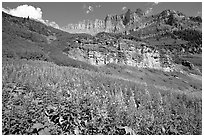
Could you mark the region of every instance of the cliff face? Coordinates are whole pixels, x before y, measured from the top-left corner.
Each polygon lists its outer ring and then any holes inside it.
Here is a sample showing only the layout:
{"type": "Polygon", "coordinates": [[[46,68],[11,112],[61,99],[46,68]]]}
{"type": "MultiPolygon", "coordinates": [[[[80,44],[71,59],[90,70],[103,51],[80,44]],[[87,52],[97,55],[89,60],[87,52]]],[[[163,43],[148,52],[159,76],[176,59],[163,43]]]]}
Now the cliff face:
{"type": "Polygon", "coordinates": [[[137,42],[123,39],[114,44],[110,44],[109,46],[104,45],[103,43],[99,44],[82,44],[78,45],[78,48],[70,49],[66,50],[64,53],[70,57],[74,59],[82,61],[98,66],[105,65],[111,63],[125,65],[142,68],[146,68],[157,69],[165,71],[172,71],[174,67],[171,60],[171,57],[167,55],[162,55],[159,50],[153,48],[146,44],[142,42],[137,42]]]}
{"type": "Polygon", "coordinates": [[[154,34],[159,32],[159,30],[167,32],[167,31],[171,32],[176,31],[188,29],[192,29],[201,30],[202,23],[202,19],[198,17],[190,17],[186,16],[180,12],[172,10],[165,10],[162,12],[158,14],[149,16],[146,16],[144,12],[140,9],[136,9],[135,11],[131,11],[129,8],[124,14],[118,15],[107,15],[104,20],[99,20],[97,19],[93,21],[84,21],[80,22],[77,24],[68,24],[68,26],[61,28],[64,30],[71,33],[86,33],[94,35],[100,32],[115,33],[131,34],[133,32],[140,33],[139,38],[143,35],[145,39],[149,33],[148,31],[148,34],[143,34],[147,28],[151,30],[151,27],[155,27],[158,30],[153,32],[154,34]]]}
{"type": "Polygon", "coordinates": [[[63,26],[63,30],[67,31],[71,33],[84,33],[95,34],[99,32],[103,32],[114,33],[121,33],[132,28],[136,28],[131,25],[137,25],[140,19],[144,14],[141,9],[138,9],[134,12],[130,11],[130,9],[128,9],[128,10],[125,14],[117,15],[107,15],[104,20],[101,20],[97,19],[94,21],[86,21],[80,22],[77,24],[68,24],[68,26],[64,27],[63,26]]]}
{"type": "Polygon", "coordinates": [[[123,21],[121,17],[117,15],[113,16],[108,15],[105,19],[105,23],[104,21],[105,25],[105,32],[112,33],[121,32],[125,30],[125,24],[124,26],[123,21]]]}
{"type": "Polygon", "coordinates": [[[90,20],[86,21],[85,20],[81,22],[80,22],[77,24],[68,24],[68,26],[62,28],[64,29],[64,30],[69,32],[72,33],[82,33],[95,34],[104,30],[105,24],[103,20],[99,20],[97,19],[94,21],[88,21],[90,20]]]}
{"type": "Polygon", "coordinates": [[[128,10],[125,14],[117,15],[108,15],[105,19],[105,32],[112,33],[123,33],[128,34],[130,30],[136,30],[136,28],[137,28],[141,25],[140,21],[141,23],[142,18],[144,15],[141,10],[142,9],[138,9],[134,12],[131,12],[129,8],[128,10]]]}

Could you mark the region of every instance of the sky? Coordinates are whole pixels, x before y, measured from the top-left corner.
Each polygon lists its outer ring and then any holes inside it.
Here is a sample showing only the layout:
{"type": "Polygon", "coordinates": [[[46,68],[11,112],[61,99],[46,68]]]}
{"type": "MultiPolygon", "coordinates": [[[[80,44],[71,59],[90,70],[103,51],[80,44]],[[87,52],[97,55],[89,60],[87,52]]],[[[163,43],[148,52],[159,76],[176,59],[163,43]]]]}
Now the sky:
{"type": "Polygon", "coordinates": [[[149,15],[159,13],[166,9],[170,9],[182,12],[186,15],[191,16],[202,16],[202,2],[2,2],[2,10],[12,15],[21,17],[25,17],[29,16],[42,21],[51,23],[60,27],[67,26],[67,24],[75,24],[81,21],[86,20],[103,19],[109,14],[115,14],[119,15],[126,12],[129,8],[132,12],[138,8],[140,8],[149,15]]]}

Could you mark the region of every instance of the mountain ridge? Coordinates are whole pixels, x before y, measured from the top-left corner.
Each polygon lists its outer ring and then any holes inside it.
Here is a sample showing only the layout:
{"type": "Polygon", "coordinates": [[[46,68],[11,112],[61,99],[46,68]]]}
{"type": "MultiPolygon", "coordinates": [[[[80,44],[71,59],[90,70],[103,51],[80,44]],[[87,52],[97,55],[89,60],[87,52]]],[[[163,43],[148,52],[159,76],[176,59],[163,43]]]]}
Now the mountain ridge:
{"type": "MultiPolygon", "coordinates": [[[[141,50],[148,50],[148,54],[143,57],[143,59],[148,58],[151,56],[154,56],[154,50],[153,51],[150,49],[162,50],[159,54],[163,52],[168,53],[167,60],[168,64],[172,64],[170,60],[174,59],[177,55],[185,53],[198,53],[202,52],[201,46],[202,40],[202,33],[196,30],[187,29],[180,30],[173,26],[180,26],[176,24],[182,23],[185,25],[186,22],[182,20],[178,21],[174,21],[174,16],[171,14],[177,14],[175,11],[167,10],[159,14],[154,16],[144,17],[146,23],[141,25],[135,30],[128,32],[131,34],[125,35],[123,33],[107,32],[101,32],[97,33],[94,37],[86,33],[76,34],[78,33],[73,34],[65,32],[61,30],[56,29],[46,25],[40,22],[36,22],[30,19],[22,18],[11,16],[3,12],[3,27],[2,31],[4,35],[3,44],[3,56],[28,56],[31,51],[25,46],[18,48],[14,47],[13,46],[15,42],[9,42],[9,35],[18,39],[24,39],[26,43],[31,42],[30,46],[31,45],[36,45],[29,48],[35,48],[41,52],[34,53],[31,57],[36,55],[44,58],[43,60],[53,60],[59,64],[65,64],[61,59],[66,58],[72,62],[74,58],[75,61],[79,60],[83,62],[82,58],[93,58],[89,55],[96,54],[94,60],[88,60],[84,61],[93,64],[91,65],[96,65],[102,63],[103,65],[107,64],[107,60],[111,57],[111,61],[109,63],[113,62],[117,63],[122,61],[125,64],[129,64],[135,66],[146,66],[139,63],[137,59],[134,62],[132,50],[136,50],[137,52],[135,54],[140,54],[137,56],[143,56],[141,50]],[[70,47],[73,47],[73,52],[77,52],[78,57],[70,56],[66,54],[68,53],[73,54],[70,47]],[[107,52],[111,52],[114,50],[115,53],[109,55],[100,51],[103,47],[107,52]],[[95,47],[96,52],[92,52],[91,50],[84,48],[88,46],[95,47]],[[123,53],[125,48],[130,53],[124,54],[126,56],[124,58],[121,53],[122,51],[123,53]],[[23,48],[25,51],[25,53],[19,50],[23,48]],[[120,45],[126,45],[121,49],[120,45]],[[141,49],[137,51],[137,46],[141,49]],[[145,47],[146,45],[146,49],[142,49],[145,47]],[[11,49],[17,49],[14,51],[11,49]],[[148,55],[150,53],[153,55],[148,55]],[[112,48],[111,50],[108,48],[112,48]],[[99,58],[103,58],[102,60],[99,58]],[[174,53],[175,55],[171,54],[174,53]]],[[[127,14],[120,15],[125,19],[127,24],[124,28],[125,30],[131,26],[131,19],[136,16],[130,16],[130,13],[136,13],[128,10],[127,14]]],[[[123,20],[117,15],[112,16],[107,16],[106,24],[112,24],[111,20],[115,20],[117,25],[118,20],[123,26],[123,20]]],[[[194,19],[197,24],[201,24],[198,19],[194,19]]],[[[141,17],[143,15],[139,9],[138,11],[141,17]]],[[[113,28],[110,26],[105,29],[110,30],[113,28]]],[[[148,66],[152,67],[151,62],[148,66]]],[[[13,40],[17,43],[20,41],[13,40]]],[[[155,59],[151,57],[153,62],[155,59]]],[[[178,12],[182,16],[184,15],[178,12]]],[[[172,68],[171,65],[168,67],[172,68]]]]}
{"type": "Polygon", "coordinates": [[[202,30],[199,29],[203,22],[198,18],[181,19],[177,18],[176,13],[166,10],[163,14],[146,17],[141,19],[130,15],[130,11],[120,16],[108,16],[106,22],[107,27],[105,31],[100,32],[93,36],[87,33],[92,24],[89,22],[88,30],[80,34],[76,33],[72,34],[52,27],[35,20],[28,18],[15,17],[2,12],[2,124],[2,134],[24,134],[28,135],[39,134],[53,134],[57,135],[62,134],[66,135],[71,134],[83,134],[126,135],[161,134],[165,135],[196,134],[202,134],[202,30]],[[135,22],[138,19],[141,21],[135,22]]]}
{"type": "MultiPolygon", "coordinates": [[[[93,21],[87,21],[79,22],[79,24],[69,24],[61,29],[71,33],[80,33],[85,32],[93,35],[95,34],[103,31],[111,33],[123,33],[128,34],[131,32],[129,31],[134,31],[145,26],[145,24],[148,24],[148,18],[152,16],[152,17],[156,17],[152,20],[155,21],[161,22],[161,20],[164,20],[168,18],[169,15],[171,18],[176,16],[176,18],[182,18],[186,20],[197,21],[198,21],[202,22],[202,18],[198,16],[196,17],[189,17],[178,11],[167,9],[163,11],[160,13],[154,15],[146,16],[144,12],[140,9],[136,9],[135,11],[131,11],[129,8],[126,12],[119,15],[114,14],[114,15],[109,14],[102,20],[96,19],[93,21]]],[[[173,22],[163,22],[172,26],[174,24],[170,24],[173,22]]]]}

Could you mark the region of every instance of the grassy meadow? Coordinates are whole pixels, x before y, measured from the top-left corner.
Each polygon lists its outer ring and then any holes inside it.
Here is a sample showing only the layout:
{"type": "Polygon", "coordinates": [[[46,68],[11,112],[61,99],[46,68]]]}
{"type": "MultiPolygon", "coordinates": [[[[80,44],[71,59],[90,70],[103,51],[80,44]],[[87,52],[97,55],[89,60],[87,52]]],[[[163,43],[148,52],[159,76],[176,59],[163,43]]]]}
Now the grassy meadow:
{"type": "Polygon", "coordinates": [[[59,135],[76,134],[88,134],[92,135],[96,134],[109,135],[137,134],[141,135],[146,134],[172,134],[177,135],[202,134],[202,97],[195,96],[170,90],[165,90],[137,82],[115,78],[110,75],[71,67],[59,66],[52,63],[41,61],[3,59],[2,64],[2,134],[6,135],[9,134],[25,134],[30,135],[35,134],[40,135],[47,134],[59,135]]]}

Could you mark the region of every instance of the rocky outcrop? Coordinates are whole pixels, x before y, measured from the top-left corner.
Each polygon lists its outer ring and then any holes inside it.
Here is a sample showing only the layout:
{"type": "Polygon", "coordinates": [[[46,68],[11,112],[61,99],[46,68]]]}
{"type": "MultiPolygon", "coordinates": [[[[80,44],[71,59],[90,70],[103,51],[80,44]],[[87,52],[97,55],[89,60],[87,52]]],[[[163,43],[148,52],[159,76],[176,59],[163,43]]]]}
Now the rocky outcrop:
{"type": "Polygon", "coordinates": [[[74,33],[85,33],[94,34],[98,33],[95,37],[98,37],[99,34],[102,35],[97,39],[95,39],[95,43],[90,43],[81,47],[98,47],[95,49],[78,49],[80,52],[80,57],[76,57],[76,54],[71,55],[71,51],[69,51],[68,55],[74,58],[84,60],[89,63],[95,65],[102,65],[110,63],[124,64],[132,66],[147,68],[161,69],[167,71],[171,71],[173,67],[172,59],[170,54],[191,53],[202,53],[202,33],[201,29],[202,25],[202,20],[199,18],[191,18],[185,15],[180,12],[172,10],[165,10],[159,14],[148,16],[147,17],[141,9],[137,9],[136,11],[132,11],[128,9],[126,13],[119,15],[107,15],[104,20],[84,21],[80,23],[75,25],[71,25],[66,31],[74,33]],[[111,35],[115,33],[119,33],[123,39],[124,34],[135,38],[139,38],[143,41],[149,43],[147,44],[143,43],[143,44],[137,42],[133,44],[127,42],[121,41],[116,39],[112,44],[109,44],[112,39],[111,35]],[[161,49],[158,50],[150,48],[150,44],[156,47],[161,49]],[[105,53],[100,51],[100,48],[105,49],[105,53]],[[164,53],[161,51],[163,48],[164,52],[169,51],[169,53],[164,53]],[[122,48],[124,44],[126,48],[122,48]],[[110,36],[106,34],[108,32],[110,36]],[[140,46],[145,45],[147,46],[140,46]]]}
{"type": "Polygon", "coordinates": [[[78,23],[79,24],[68,24],[68,26],[64,27],[63,26],[63,30],[67,31],[71,33],[82,33],[95,34],[99,32],[101,32],[105,29],[104,28],[105,25],[103,20],[95,19],[94,21],[86,20],[83,21],[78,23]]]}
{"type": "MultiPolygon", "coordinates": [[[[157,28],[162,28],[163,26],[164,31],[168,31],[171,32],[176,30],[189,29],[187,28],[193,29],[200,30],[202,25],[202,21],[203,20],[198,17],[192,18],[194,17],[189,17],[185,15],[180,12],[172,10],[165,10],[158,14],[149,16],[146,16],[144,12],[140,9],[136,9],[135,11],[131,11],[129,8],[126,12],[120,15],[108,15],[102,20],[86,21],[80,22],[77,24],[69,24],[68,26],[61,28],[64,30],[71,33],[88,33],[93,35],[100,32],[114,33],[118,33],[129,34],[132,32],[138,31],[144,29],[145,33],[145,28],[150,27],[150,30],[153,26],[157,28]],[[168,28],[168,30],[165,29],[168,28]]],[[[141,36],[146,34],[143,34],[141,31],[141,36]]]]}
{"type": "Polygon", "coordinates": [[[82,33],[95,34],[99,32],[101,32],[105,29],[104,28],[105,25],[103,20],[96,19],[93,21],[87,20],[87,21],[85,20],[81,22],[80,22],[77,24],[68,24],[68,26],[64,27],[63,26],[63,30],[67,31],[71,33],[82,33]]]}
{"type": "Polygon", "coordinates": [[[94,21],[86,21],[80,22],[77,24],[68,24],[68,26],[64,27],[63,26],[63,30],[67,31],[71,33],[84,33],[95,34],[99,32],[103,32],[114,33],[123,33],[131,29],[134,30],[134,28],[137,28],[134,26],[140,24],[138,23],[140,19],[144,14],[141,9],[137,9],[137,10],[133,12],[132,12],[129,8],[125,14],[117,15],[107,15],[104,20],[101,20],[97,19],[94,21]]]}
{"type": "Polygon", "coordinates": [[[125,24],[124,26],[123,21],[121,17],[122,16],[114,15],[115,16],[108,15],[105,19],[105,32],[112,33],[121,32],[125,30],[125,24]]]}
{"type": "Polygon", "coordinates": [[[100,66],[112,63],[131,66],[135,67],[157,69],[167,71],[172,71],[174,67],[172,63],[171,57],[167,55],[161,55],[160,51],[156,49],[151,48],[150,46],[144,43],[140,42],[135,42],[128,40],[120,40],[120,41],[116,43],[111,46],[110,45],[108,46],[100,44],[87,44],[80,46],[77,48],[69,50],[66,51],[66,54],[70,57],[77,60],[83,61],[96,66],[100,66]]]}

